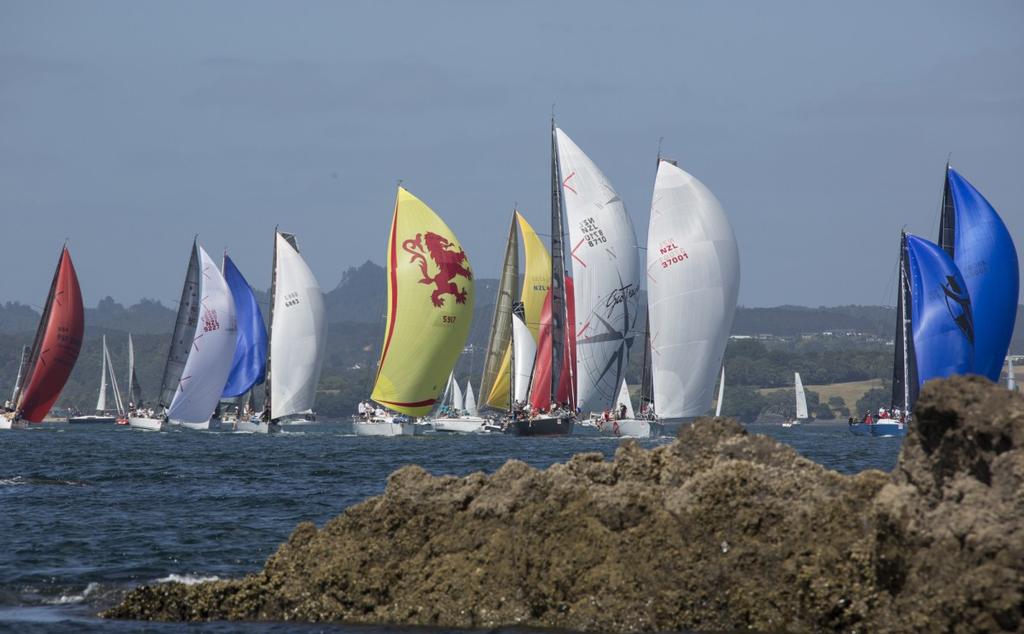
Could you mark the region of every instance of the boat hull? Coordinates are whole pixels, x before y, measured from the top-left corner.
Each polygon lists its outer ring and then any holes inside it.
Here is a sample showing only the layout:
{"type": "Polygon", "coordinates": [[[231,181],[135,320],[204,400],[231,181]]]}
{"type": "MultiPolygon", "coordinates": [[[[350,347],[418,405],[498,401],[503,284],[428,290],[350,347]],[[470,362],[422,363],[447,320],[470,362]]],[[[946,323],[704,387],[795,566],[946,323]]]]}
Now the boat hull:
{"type": "Polygon", "coordinates": [[[513,435],[520,436],[568,436],[572,434],[574,426],[574,418],[570,416],[562,417],[544,417],[532,419],[520,419],[511,422],[508,429],[513,435]]]}
{"type": "Polygon", "coordinates": [[[353,430],[356,436],[411,436],[415,435],[415,425],[411,421],[405,422],[398,422],[387,420],[379,421],[376,420],[372,421],[353,421],[353,430]]]}
{"type": "Polygon", "coordinates": [[[275,423],[270,423],[263,421],[253,421],[237,420],[231,422],[229,428],[232,432],[239,433],[247,433],[270,434],[280,432],[280,426],[275,423]]]}
{"type": "Polygon", "coordinates": [[[891,419],[883,419],[869,424],[861,422],[857,423],[849,423],[849,431],[855,435],[877,437],[904,437],[906,433],[907,424],[891,419]]]}
{"type": "Polygon", "coordinates": [[[112,416],[87,415],[85,416],[81,416],[69,417],[67,421],[70,424],[80,425],[101,424],[112,424],[116,423],[116,417],[112,416]]]}
{"type": "Polygon", "coordinates": [[[21,429],[28,429],[28,422],[24,420],[15,420],[11,417],[0,415],[0,430],[21,429]]]}
{"type": "Polygon", "coordinates": [[[167,427],[167,423],[164,419],[143,417],[137,417],[129,416],[128,422],[131,429],[136,429],[144,431],[166,431],[167,427]]]}
{"type": "Polygon", "coordinates": [[[468,417],[450,418],[446,417],[438,418],[432,420],[433,430],[438,433],[458,433],[465,434],[481,432],[489,420],[479,417],[468,417]]]}
{"type": "Polygon", "coordinates": [[[171,421],[171,424],[177,425],[185,429],[196,431],[219,431],[222,426],[222,421],[217,418],[211,418],[210,420],[198,423],[179,421],[171,421]]]}
{"type": "Polygon", "coordinates": [[[623,419],[606,422],[602,421],[592,421],[578,422],[573,429],[573,435],[582,436],[603,437],[654,438],[661,436],[663,431],[661,424],[656,421],[651,421],[639,419],[623,419]]]}

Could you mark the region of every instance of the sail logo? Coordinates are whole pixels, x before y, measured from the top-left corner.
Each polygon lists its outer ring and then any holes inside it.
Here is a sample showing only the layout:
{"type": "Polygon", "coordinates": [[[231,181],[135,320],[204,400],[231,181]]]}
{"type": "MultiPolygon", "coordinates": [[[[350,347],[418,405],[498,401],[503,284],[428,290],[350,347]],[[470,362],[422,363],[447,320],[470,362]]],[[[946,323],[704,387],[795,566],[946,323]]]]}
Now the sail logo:
{"type": "Polygon", "coordinates": [[[434,287],[431,297],[432,304],[436,307],[444,307],[444,296],[449,294],[454,297],[456,304],[465,304],[467,300],[467,292],[464,286],[460,288],[453,280],[457,275],[472,281],[472,274],[464,251],[454,246],[448,239],[433,232],[423,234],[417,233],[415,238],[403,240],[402,249],[411,255],[409,263],[418,263],[422,276],[418,283],[434,287]],[[436,266],[437,272],[431,276],[430,272],[436,266]]]}
{"type": "Polygon", "coordinates": [[[957,282],[954,276],[946,276],[947,282],[941,287],[944,295],[947,309],[958,327],[970,343],[974,344],[974,337],[973,318],[969,299],[966,293],[957,282]]]}
{"type": "Polygon", "coordinates": [[[203,331],[208,332],[215,331],[220,329],[220,325],[216,311],[212,309],[204,309],[203,314],[203,331]]]}

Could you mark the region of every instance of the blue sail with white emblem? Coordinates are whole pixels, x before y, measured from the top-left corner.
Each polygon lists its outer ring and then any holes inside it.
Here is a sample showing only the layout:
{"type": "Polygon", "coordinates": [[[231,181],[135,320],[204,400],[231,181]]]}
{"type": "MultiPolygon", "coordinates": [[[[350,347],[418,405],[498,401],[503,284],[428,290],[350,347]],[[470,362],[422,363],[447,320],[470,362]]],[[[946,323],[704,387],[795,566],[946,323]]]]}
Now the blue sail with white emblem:
{"type": "Polygon", "coordinates": [[[253,290],[229,257],[225,254],[223,264],[223,273],[235,302],[237,321],[237,341],[231,371],[221,397],[230,398],[241,396],[254,386],[263,382],[265,378],[267,351],[267,332],[260,309],[253,290]]]}
{"type": "Polygon", "coordinates": [[[947,168],[942,219],[940,225],[940,244],[953,259],[963,276],[971,301],[974,321],[981,326],[976,333],[974,372],[994,381],[998,380],[1013,332],[1019,289],[1019,264],[1014,244],[1007,228],[993,207],[971,184],[952,168],[947,168]]]}
{"type": "Polygon", "coordinates": [[[975,334],[971,300],[965,281],[955,263],[941,247],[927,240],[911,235],[906,235],[906,272],[910,294],[909,310],[918,388],[931,379],[974,372],[975,334]]]}

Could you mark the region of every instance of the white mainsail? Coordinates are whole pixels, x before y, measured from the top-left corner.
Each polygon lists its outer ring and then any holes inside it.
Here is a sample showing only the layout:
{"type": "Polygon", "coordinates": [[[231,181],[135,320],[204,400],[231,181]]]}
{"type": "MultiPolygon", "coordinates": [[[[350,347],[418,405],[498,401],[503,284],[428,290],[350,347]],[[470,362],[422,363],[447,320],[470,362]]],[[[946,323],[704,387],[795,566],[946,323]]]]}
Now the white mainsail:
{"type": "Polygon", "coordinates": [[[655,182],[648,238],[647,267],[654,398],[661,418],[676,421],[704,414],[713,398],[715,371],[721,365],[738,298],[740,271],[738,248],[732,228],[718,200],[699,180],[665,160],[660,160],[655,182]]]}
{"type": "Polygon", "coordinates": [[[613,406],[624,373],[638,310],[640,277],[635,230],[622,201],[606,177],[584,152],[561,129],[556,129],[556,134],[562,195],[568,223],[569,243],[567,257],[571,260],[574,289],[576,346],[577,404],[583,411],[600,411],[613,406]]]}
{"type": "Polygon", "coordinates": [[[286,416],[311,412],[314,406],[326,341],[326,324],[322,291],[315,277],[294,245],[284,234],[277,232],[276,237],[276,258],[269,366],[270,375],[271,419],[277,419],[286,416]]]}
{"type": "Polygon", "coordinates": [[[465,396],[465,410],[468,415],[473,416],[479,416],[475,395],[472,386],[471,381],[467,381],[467,386],[465,396]]]}
{"type": "Polygon", "coordinates": [[[525,402],[528,397],[532,372],[536,356],[537,345],[529,328],[518,315],[512,315],[514,351],[513,386],[513,398],[518,402],[525,402]]]}
{"type": "Polygon", "coordinates": [[[635,414],[626,382],[624,377],[623,378],[616,404],[616,411],[618,411],[621,405],[626,405],[626,419],[631,419],[635,418],[635,414]]]}
{"type": "Polygon", "coordinates": [[[126,411],[120,390],[118,385],[115,370],[104,338],[104,344],[103,349],[104,361],[112,390],[116,410],[119,415],[124,415],[126,411]]]}
{"type": "Polygon", "coordinates": [[[102,412],[106,410],[106,403],[107,381],[108,367],[107,363],[108,353],[105,335],[102,335],[102,356],[101,379],[97,403],[95,408],[97,412],[102,412]]]}
{"type": "Polygon", "coordinates": [[[1015,376],[1013,363],[1012,359],[1009,359],[1009,363],[1007,381],[1007,387],[1011,392],[1016,390],[1015,376]]]}
{"type": "Polygon", "coordinates": [[[452,381],[452,393],[451,408],[453,415],[463,411],[465,405],[462,391],[457,381],[452,381]]]}
{"type": "Polygon", "coordinates": [[[202,247],[197,246],[199,257],[198,314],[188,353],[177,389],[167,411],[168,418],[182,422],[200,423],[208,421],[215,410],[232,365],[237,333],[234,300],[226,281],[215,263],[202,247]]]}
{"type": "Polygon", "coordinates": [[[723,401],[725,378],[725,370],[724,365],[722,367],[720,380],[716,407],[715,412],[715,417],[721,416],[723,401]]]}
{"type": "Polygon", "coordinates": [[[796,411],[796,419],[808,419],[808,410],[804,388],[799,373],[795,373],[794,383],[795,381],[796,411]]]}

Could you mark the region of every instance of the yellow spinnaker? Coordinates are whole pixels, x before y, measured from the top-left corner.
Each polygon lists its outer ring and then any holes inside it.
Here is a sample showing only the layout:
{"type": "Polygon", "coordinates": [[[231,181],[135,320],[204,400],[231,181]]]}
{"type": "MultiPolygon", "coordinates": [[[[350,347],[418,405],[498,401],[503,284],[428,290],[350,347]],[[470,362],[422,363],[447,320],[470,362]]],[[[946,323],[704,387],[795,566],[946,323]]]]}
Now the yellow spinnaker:
{"type": "MultiPolygon", "coordinates": [[[[525,264],[523,285],[521,293],[521,300],[524,305],[525,323],[537,341],[539,335],[540,317],[545,297],[551,282],[551,259],[546,247],[532,227],[520,213],[516,212],[522,237],[525,264]]],[[[508,408],[510,381],[510,350],[506,349],[498,374],[491,392],[487,395],[486,404],[498,408],[508,408]]]]}
{"type": "Polygon", "coordinates": [[[399,187],[387,254],[388,308],[384,342],[371,398],[386,407],[413,416],[429,414],[446,382],[467,339],[473,310],[474,294],[471,267],[455,235],[439,216],[425,204],[403,188],[399,187]]]}

